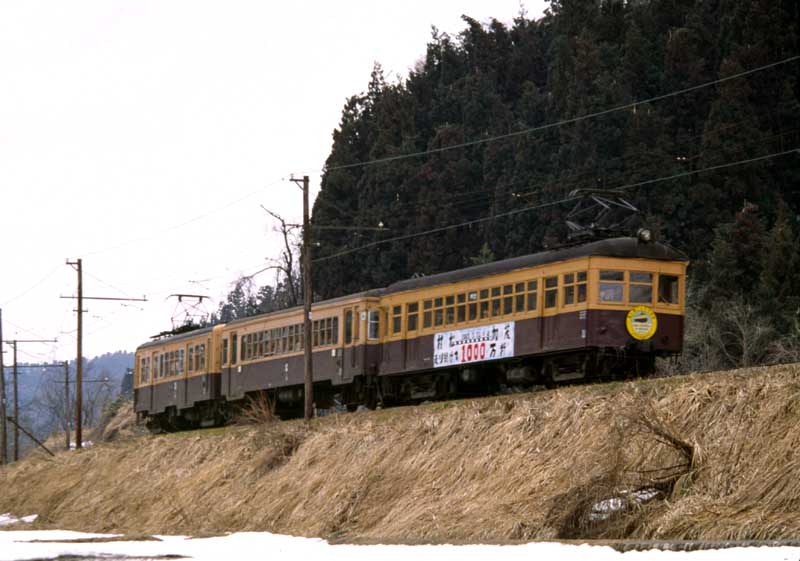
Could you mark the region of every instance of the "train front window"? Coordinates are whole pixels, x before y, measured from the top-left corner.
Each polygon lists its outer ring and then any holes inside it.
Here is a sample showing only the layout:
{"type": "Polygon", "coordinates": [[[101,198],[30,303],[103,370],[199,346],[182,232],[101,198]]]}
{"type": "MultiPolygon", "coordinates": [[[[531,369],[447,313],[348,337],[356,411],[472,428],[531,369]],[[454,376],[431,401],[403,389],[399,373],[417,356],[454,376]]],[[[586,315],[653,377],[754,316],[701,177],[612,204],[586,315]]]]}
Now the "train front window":
{"type": "Polygon", "coordinates": [[[632,272],[629,273],[629,300],[631,303],[652,304],[653,289],[652,285],[653,279],[652,273],[642,272],[632,272]]]}
{"type": "Polygon", "coordinates": [[[624,301],[624,271],[600,270],[599,299],[600,302],[618,302],[620,303],[624,301]]]}
{"type": "Polygon", "coordinates": [[[658,303],[679,304],[679,280],[677,276],[671,275],[660,274],[658,284],[658,303]]]}

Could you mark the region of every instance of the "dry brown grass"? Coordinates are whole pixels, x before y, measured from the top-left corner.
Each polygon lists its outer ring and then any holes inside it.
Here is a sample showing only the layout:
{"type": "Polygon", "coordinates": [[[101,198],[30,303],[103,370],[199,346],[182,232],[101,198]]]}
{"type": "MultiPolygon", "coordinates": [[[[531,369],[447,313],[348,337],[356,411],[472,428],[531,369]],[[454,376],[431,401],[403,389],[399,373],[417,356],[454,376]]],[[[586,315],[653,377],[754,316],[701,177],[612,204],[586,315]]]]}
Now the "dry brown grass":
{"type": "Polygon", "coordinates": [[[715,539],[775,539],[800,537],[800,365],[785,366],[600,386],[575,387],[540,393],[327,417],[307,424],[300,421],[202,431],[109,443],[50,459],[35,455],[16,466],[0,470],[0,512],[41,515],[38,524],[85,530],[142,533],[210,533],[224,531],[259,530],[342,539],[383,539],[402,542],[493,541],[564,538],[715,539]],[[618,496],[621,509],[598,518],[596,502],[618,496]],[[646,503],[635,499],[636,490],[649,490],[646,503]]]}

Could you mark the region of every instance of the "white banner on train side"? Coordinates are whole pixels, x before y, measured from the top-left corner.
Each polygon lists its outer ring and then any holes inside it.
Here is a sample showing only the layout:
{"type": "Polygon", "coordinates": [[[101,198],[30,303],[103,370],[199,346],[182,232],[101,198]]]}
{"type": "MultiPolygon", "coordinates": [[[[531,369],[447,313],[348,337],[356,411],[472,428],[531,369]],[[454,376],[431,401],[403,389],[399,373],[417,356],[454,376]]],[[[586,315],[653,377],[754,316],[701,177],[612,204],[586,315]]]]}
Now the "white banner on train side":
{"type": "Polygon", "coordinates": [[[434,334],[434,352],[433,361],[434,367],[443,367],[512,357],[514,353],[514,321],[434,334]]]}

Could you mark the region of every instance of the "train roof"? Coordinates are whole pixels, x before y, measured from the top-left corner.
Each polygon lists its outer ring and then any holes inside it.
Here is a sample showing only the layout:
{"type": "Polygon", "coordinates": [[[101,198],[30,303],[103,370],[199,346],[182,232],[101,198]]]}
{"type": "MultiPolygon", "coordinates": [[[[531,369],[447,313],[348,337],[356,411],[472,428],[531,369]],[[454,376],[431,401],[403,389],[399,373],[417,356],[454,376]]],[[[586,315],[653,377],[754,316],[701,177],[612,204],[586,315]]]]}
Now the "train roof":
{"type": "Polygon", "coordinates": [[[384,294],[396,293],[444,284],[459,282],[503,273],[519,269],[543,265],[582,257],[597,256],[628,258],[639,258],[670,261],[688,261],[688,256],[666,244],[658,242],[642,242],[633,237],[608,239],[531,254],[432,275],[408,279],[391,284],[384,290],[384,294]]]}
{"type": "MultiPolygon", "coordinates": [[[[375,297],[444,284],[459,282],[508,272],[519,269],[543,265],[582,257],[597,256],[627,258],[639,258],[669,261],[688,261],[688,257],[670,246],[660,242],[642,242],[633,237],[607,239],[535,253],[432,275],[412,278],[396,282],[385,288],[380,288],[342,296],[313,303],[316,307],[355,299],[375,297]]],[[[211,326],[182,334],[146,343],[137,348],[141,349],[185,340],[213,331],[211,326]]],[[[224,325],[231,326],[279,315],[302,311],[302,306],[295,307],[234,320],[224,325]]]]}
{"type": "Polygon", "coordinates": [[[137,350],[150,347],[173,343],[194,338],[200,335],[211,333],[214,326],[210,326],[197,329],[176,335],[163,337],[143,344],[138,347],[137,350]]]}

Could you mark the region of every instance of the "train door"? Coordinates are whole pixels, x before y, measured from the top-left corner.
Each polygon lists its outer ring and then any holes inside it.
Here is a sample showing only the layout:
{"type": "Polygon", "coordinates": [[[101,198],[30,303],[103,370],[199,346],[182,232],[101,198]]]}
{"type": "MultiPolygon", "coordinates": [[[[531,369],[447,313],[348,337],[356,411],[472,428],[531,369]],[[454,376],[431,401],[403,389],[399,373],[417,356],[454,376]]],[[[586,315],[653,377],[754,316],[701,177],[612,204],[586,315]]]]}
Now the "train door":
{"type": "Polygon", "coordinates": [[[367,310],[365,319],[366,321],[364,328],[366,336],[366,344],[362,348],[363,364],[367,371],[371,374],[377,373],[379,365],[382,359],[382,346],[376,343],[380,341],[383,328],[381,327],[386,325],[385,317],[382,310],[378,307],[367,310]]]}
{"type": "Polygon", "coordinates": [[[234,378],[237,368],[238,334],[234,332],[224,337],[222,343],[222,362],[223,382],[221,390],[228,397],[232,396],[236,391],[234,378]]]}
{"type": "Polygon", "coordinates": [[[342,341],[342,354],[341,375],[342,381],[348,382],[352,380],[353,376],[360,373],[363,362],[360,358],[359,353],[359,306],[352,306],[344,309],[344,335],[342,341]]]}
{"type": "Polygon", "coordinates": [[[239,351],[240,346],[242,343],[236,332],[231,334],[231,356],[230,379],[230,396],[234,397],[238,397],[242,394],[241,387],[242,383],[240,374],[241,370],[239,351]]]}

